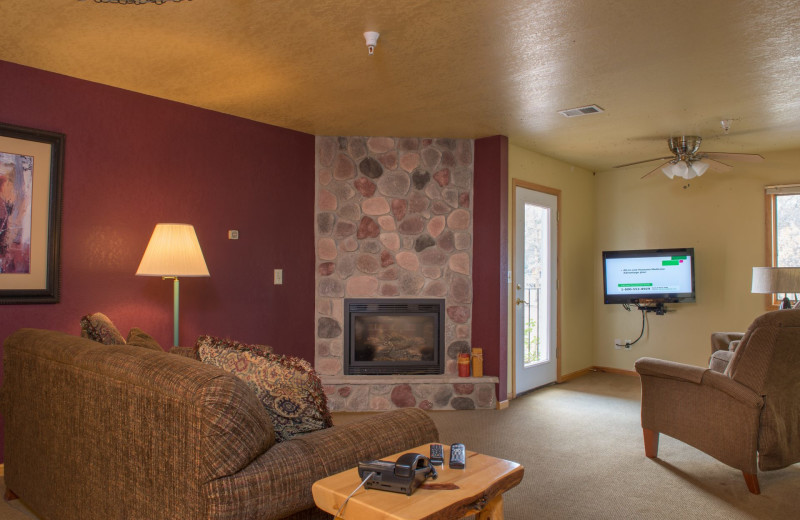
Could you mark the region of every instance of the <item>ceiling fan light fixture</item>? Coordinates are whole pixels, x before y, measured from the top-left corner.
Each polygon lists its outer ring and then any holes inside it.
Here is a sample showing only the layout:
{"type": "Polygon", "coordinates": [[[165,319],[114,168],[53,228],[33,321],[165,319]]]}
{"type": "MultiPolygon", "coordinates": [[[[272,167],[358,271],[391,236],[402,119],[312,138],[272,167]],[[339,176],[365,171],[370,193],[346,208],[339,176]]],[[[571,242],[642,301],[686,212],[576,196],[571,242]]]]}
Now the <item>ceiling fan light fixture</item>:
{"type": "Polygon", "coordinates": [[[706,172],[709,167],[708,163],[701,161],[692,162],[688,168],[693,169],[697,176],[702,176],[706,172]]]}
{"type": "Polygon", "coordinates": [[[670,162],[662,167],[662,172],[671,179],[675,177],[683,178],[687,180],[703,175],[709,167],[707,163],[696,161],[692,162],[686,161],[678,161],[674,163],[670,162]]]}
{"type": "Polygon", "coordinates": [[[685,178],[688,173],[688,168],[684,161],[679,161],[674,163],[670,162],[662,167],[662,171],[667,177],[671,179],[675,177],[681,177],[685,178]]]}

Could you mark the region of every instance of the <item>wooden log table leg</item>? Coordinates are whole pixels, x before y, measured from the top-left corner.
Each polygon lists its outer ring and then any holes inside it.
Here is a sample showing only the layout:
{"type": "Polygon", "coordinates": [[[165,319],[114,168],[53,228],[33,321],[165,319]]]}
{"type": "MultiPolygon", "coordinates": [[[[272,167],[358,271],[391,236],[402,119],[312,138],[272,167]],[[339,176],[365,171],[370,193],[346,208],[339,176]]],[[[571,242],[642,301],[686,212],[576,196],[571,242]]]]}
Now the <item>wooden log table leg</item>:
{"type": "Polygon", "coordinates": [[[504,520],[503,507],[503,501],[502,494],[497,496],[486,504],[486,505],[479,513],[476,518],[476,520],[504,520]]]}

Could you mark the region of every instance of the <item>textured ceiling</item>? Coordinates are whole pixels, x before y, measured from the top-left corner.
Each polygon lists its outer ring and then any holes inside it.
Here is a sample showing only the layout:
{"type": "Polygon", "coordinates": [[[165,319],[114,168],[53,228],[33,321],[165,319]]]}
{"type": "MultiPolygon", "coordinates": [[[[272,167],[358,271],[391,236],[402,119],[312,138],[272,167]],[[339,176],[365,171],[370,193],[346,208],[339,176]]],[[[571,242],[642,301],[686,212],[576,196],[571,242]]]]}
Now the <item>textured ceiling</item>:
{"type": "MultiPolygon", "coordinates": [[[[668,155],[664,137],[691,133],[706,138],[700,150],[757,153],[800,147],[800,6],[797,0],[370,0],[196,0],[145,6],[100,4],[90,0],[0,0],[0,59],[318,135],[371,135],[475,138],[503,133],[515,144],[597,172],[618,164],[668,155]],[[600,105],[605,113],[568,119],[556,111],[589,104],[600,105]],[[366,29],[381,32],[375,54],[369,57],[362,34],[366,29]],[[721,119],[732,119],[730,135],[722,135],[721,119]]],[[[647,172],[650,165],[633,166],[647,172]]]]}

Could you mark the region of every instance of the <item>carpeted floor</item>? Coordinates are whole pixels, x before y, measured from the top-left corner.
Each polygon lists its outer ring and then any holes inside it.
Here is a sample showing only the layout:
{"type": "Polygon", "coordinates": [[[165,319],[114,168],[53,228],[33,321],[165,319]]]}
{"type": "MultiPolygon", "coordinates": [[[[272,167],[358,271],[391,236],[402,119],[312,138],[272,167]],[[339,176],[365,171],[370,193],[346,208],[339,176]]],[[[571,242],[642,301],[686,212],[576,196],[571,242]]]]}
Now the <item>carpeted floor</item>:
{"type": "MultiPolygon", "coordinates": [[[[525,467],[525,476],[521,484],[505,495],[505,520],[550,519],[793,519],[800,518],[800,511],[793,501],[800,490],[800,464],[778,471],[759,473],[762,494],[758,496],[749,493],[739,472],[678,441],[661,435],[658,460],[645,458],[639,419],[639,380],[635,377],[603,373],[593,373],[567,383],[543,388],[514,400],[507,410],[431,412],[443,443],[464,442],[468,449],[519,462],[525,467]]],[[[18,501],[0,504],[0,520],[31,519],[18,501]]],[[[364,414],[334,414],[335,424],[356,420],[364,414]]]]}
{"type": "Polygon", "coordinates": [[[640,421],[640,385],[637,377],[604,373],[593,373],[564,384],[547,387],[513,400],[507,411],[437,412],[433,415],[444,443],[464,442],[469,449],[520,462],[525,468],[525,476],[521,484],[505,495],[506,520],[541,519],[753,519],[800,519],[800,513],[794,501],[800,489],[800,464],[782,470],[758,474],[762,493],[759,497],[748,493],[741,473],[678,441],[661,435],[658,460],[645,458],[640,421]]]}

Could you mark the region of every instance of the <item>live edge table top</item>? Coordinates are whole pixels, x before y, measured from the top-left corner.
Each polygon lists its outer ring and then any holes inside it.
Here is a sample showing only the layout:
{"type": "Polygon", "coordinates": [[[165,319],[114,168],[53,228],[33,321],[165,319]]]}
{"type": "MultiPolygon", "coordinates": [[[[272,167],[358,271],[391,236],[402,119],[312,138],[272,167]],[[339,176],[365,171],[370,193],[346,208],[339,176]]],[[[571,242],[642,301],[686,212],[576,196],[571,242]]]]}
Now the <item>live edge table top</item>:
{"type": "MultiPolygon", "coordinates": [[[[524,468],[518,463],[481,454],[467,450],[466,469],[450,469],[448,465],[449,455],[449,445],[444,445],[444,466],[436,466],[438,476],[436,480],[429,479],[409,496],[402,494],[373,489],[359,489],[347,503],[340,516],[344,520],[414,520],[435,519],[439,520],[460,519],[466,516],[491,510],[496,513],[491,518],[502,518],[502,493],[517,485],[523,478],[524,468]]],[[[361,482],[356,467],[315,482],[311,488],[316,505],[321,509],[335,515],[344,501],[361,482]]],[[[426,444],[382,459],[394,461],[403,453],[414,452],[428,456],[430,444],[426,444]]]]}

